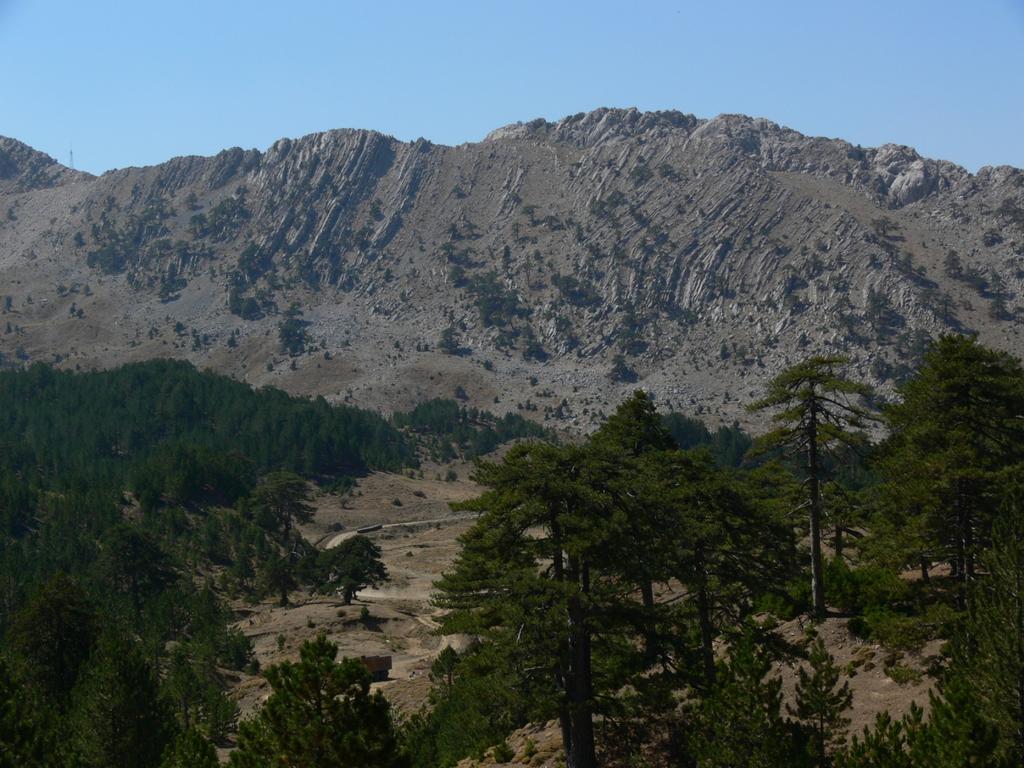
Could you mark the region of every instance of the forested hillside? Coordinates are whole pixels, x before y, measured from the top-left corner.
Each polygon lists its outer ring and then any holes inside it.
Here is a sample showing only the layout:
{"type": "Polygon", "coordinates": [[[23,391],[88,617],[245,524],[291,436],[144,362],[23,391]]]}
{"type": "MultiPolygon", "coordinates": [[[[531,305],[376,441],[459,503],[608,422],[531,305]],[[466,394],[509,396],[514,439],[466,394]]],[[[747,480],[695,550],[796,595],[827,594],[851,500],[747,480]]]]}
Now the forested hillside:
{"type": "Polygon", "coordinates": [[[443,411],[446,417],[424,426],[415,414],[395,416],[396,425],[419,423],[419,432],[405,431],[371,411],[288,396],[279,390],[259,389],[173,361],[153,361],[102,372],[78,373],[38,365],[0,372],[0,643],[4,658],[0,674],[6,708],[0,720],[0,742],[18,765],[156,765],[179,738],[187,766],[193,746],[202,753],[236,732],[237,706],[225,693],[236,671],[259,672],[247,638],[228,625],[235,620],[229,602],[270,597],[284,604],[297,588],[347,591],[385,578],[376,547],[360,537],[328,552],[318,551],[296,534],[296,526],[310,519],[315,489],[342,489],[368,471],[413,470],[422,452],[441,452],[449,458],[540,430],[520,417],[497,418],[483,411],[468,414],[453,401],[422,405],[421,412],[443,411]]]}
{"type": "Polygon", "coordinates": [[[3,427],[0,574],[0,741],[11,766],[163,768],[216,765],[214,746],[231,747],[231,766],[454,766],[459,760],[598,766],[941,768],[1018,766],[1024,757],[1024,711],[1016,684],[1024,675],[1024,635],[1019,584],[1024,580],[1024,376],[1019,360],[963,336],[944,336],[930,346],[894,402],[878,411],[869,386],[845,376],[841,357],[812,356],[779,373],[748,407],[764,412],[774,426],[751,441],[738,427],[710,431],[686,415],[659,412],[656,401],[638,389],[585,441],[555,442],[531,423],[436,400],[388,421],[369,412],[249,388],[178,363],[152,362],[101,373],[64,373],[40,366],[0,375],[3,427]],[[413,466],[421,456],[471,456],[513,439],[500,460],[479,461],[474,478],[485,491],[455,509],[477,515],[433,597],[444,613],[440,633],[473,640],[435,653],[428,704],[398,716],[358,661],[336,658],[337,646],[324,636],[304,643],[298,656],[260,671],[247,637],[230,625],[233,604],[288,604],[294,592],[335,594],[348,606],[357,591],[390,578],[376,543],[359,534],[319,550],[298,533],[313,516],[317,488],[346,487],[346,474],[413,466]],[[905,711],[880,714],[873,726],[850,734],[856,678],[880,664],[893,689],[927,679],[932,693],[905,711]],[[267,677],[271,696],[241,724],[227,684],[239,671],[267,677]],[[872,652],[838,665],[821,631],[837,623],[872,652]],[[548,720],[557,722],[561,748],[542,755],[513,731],[548,720]],[[785,669],[796,669],[792,689],[782,690],[785,669]]]}

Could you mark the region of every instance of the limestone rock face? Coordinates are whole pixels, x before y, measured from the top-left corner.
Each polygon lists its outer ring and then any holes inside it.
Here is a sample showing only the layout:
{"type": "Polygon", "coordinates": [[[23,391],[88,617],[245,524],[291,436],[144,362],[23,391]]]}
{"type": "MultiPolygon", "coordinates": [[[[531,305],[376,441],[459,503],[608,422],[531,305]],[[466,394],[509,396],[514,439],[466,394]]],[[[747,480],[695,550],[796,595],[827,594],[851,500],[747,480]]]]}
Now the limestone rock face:
{"type": "Polygon", "coordinates": [[[491,410],[516,409],[574,430],[587,430],[629,390],[642,385],[672,408],[723,420],[739,416],[767,378],[797,358],[813,353],[844,353],[853,372],[890,395],[932,335],[950,331],[977,331],[983,341],[1022,354],[1019,328],[1024,312],[1024,173],[1011,167],[983,168],[976,174],[897,145],[866,149],[835,139],[808,137],[764,119],[725,114],[706,121],[677,112],[600,109],[554,122],[535,120],[498,128],[480,142],[447,148],[421,139],[407,144],[369,130],[338,130],[278,141],[265,151],[228,149],[212,157],[181,157],[155,167],[122,169],[96,177],[72,171],[16,141],[0,138],[0,263],[7,316],[0,318],[0,352],[6,365],[41,360],[72,366],[104,366],[155,355],[180,356],[248,380],[388,409],[455,393],[491,410]],[[291,317],[301,320],[305,351],[290,357],[278,331],[292,306],[291,317]]]}

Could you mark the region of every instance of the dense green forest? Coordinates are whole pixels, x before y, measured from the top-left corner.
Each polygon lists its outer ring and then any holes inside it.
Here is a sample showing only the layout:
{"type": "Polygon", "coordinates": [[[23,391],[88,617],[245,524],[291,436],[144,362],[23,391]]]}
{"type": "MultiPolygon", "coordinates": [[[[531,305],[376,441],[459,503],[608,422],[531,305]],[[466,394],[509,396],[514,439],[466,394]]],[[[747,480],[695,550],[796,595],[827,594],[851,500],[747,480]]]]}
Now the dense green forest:
{"type": "Polygon", "coordinates": [[[396,413],[392,420],[396,426],[409,429],[417,433],[433,436],[429,443],[430,453],[435,460],[448,461],[460,454],[465,458],[471,459],[486,455],[502,444],[520,438],[542,438],[553,439],[553,435],[534,422],[512,413],[499,417],[479,409],[462,407],[455,400],[435,399],[420,404],[407,413],[396,413]]]}
{"type": "Polygon", "coordinates": [[[374,544],[359,536],[330,551],[317,551],[297,534],[295,525],[310,520],[315,486],[345,489],[352,478],[372,470],[413,470],[423,454],[473,455],[517,436],[541,432],[519,418],[503,419],[440,401],[388,420],[367,410],[293,397],[274,389],[259,389],[173,361],[152,361],[101,372],[75,373],[40,365],[0,373],[0,685],[9,707],[0,714],[0,765],[121,766],[190,765],[236,729],[237,710],[225,692],[232,670],[258,671],[248,640],[231,626],[228,600],[272,598],[286,604],[291,591],[302,587],[351,593],[387,577],[374,544]],[[447,415],[423,424],[424,415],[441,410],[447,415]]]}
{"type": "Polygon", "coordinates": [[[959,335],[936,340],[892,404],[875,411],[869,389],[845,377],[842,358],[812,357],[780,373],[751,407],[773,426],[752,441],[736,425],[712,431],[680,414],[659,414],[653,399],[638,390],[587,440],[558,442],[531,423],[435,400],[389,421],[367,412],[258,390],[175,363],[151,362],[102,373],[76,374],[40,367],[0,373],[0,765],[159,768],[216,765],[214,746],[236,732],[235,766],[451,766],[464,757],[513,759],[506,738],[525,723],[558,722],[567,768],[622,766],[905,768],[1022,765],[1024,755],[1024,375],[1019,361],[959,335]],[[461,655],[448,648],[435,659],[429,706],[399,721],[363,669],[322,638],[304,644],[300,658],[263,671],[274,693],[252,719],[240,724],[224,683],[231,670],[258,671],[246,638],[230,628],[229,599],[271,599],[284,603],[298,587],[352,591],[387,578],[373,542],[358,537],[331,551],[313,550],[295,530],[312,516],[313,489],[368,470],[414,467],[419,457],[472,457],[518,437],[500,461],[478,461],[474,477],[486,491],[457,507],[479,514],[434,597],[446,612],[442,633],[465,632],[480,639],[461,655]],[[912,673],[901,661],[931,641],[942,641],[927,709],[881,715],[871,729],[849,734],[850,669],[838,667],[815,628],[839,616],[858,637],[886,649],[885,673],[894,680],[912,673]],[[784,702],[778,665],[799,667],[795,693],[784,702]],[[785,641],[775,629],[796,616],[808,627],[801,640],[785,641]]]}

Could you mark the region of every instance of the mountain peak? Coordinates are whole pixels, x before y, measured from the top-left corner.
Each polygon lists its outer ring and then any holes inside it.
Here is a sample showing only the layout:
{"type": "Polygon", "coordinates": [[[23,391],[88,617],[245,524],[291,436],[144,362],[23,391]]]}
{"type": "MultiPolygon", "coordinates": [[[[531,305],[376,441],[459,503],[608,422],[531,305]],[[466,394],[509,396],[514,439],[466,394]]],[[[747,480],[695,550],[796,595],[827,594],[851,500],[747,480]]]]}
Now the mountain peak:
{"type": "Polygon", "coordinates": [[[0,136],[0,192],[10,194],[50,188],[74,181],[92,178],[91,175],[73,170],[62,165],[53,158],[15,139],[0,136]]]}

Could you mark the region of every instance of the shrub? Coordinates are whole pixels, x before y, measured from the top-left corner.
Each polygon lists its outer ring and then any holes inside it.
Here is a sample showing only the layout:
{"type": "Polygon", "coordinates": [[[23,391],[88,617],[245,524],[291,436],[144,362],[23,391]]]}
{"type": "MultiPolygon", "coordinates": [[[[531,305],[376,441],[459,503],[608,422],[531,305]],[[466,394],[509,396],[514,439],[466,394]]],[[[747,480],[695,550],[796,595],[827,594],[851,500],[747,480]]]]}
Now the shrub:
{"type": "Polygon", "coordinates": [[[512,761],[515,757],[515,753],[506,741],[502,741],[493,748],[492,754],[495,762],[498,763],[507,763],[512,761]]]}
{"type": "Polygon", "coordinates": [[[825,583],[827,602],[848,611],[862,613],[873,608],[889,607],[905,603],[910,595],[909,586],[892,571],[872,566],[864,566],[852,570],[842,559],[833,559],[827,565],[825,571],[825,583]]]}

